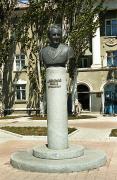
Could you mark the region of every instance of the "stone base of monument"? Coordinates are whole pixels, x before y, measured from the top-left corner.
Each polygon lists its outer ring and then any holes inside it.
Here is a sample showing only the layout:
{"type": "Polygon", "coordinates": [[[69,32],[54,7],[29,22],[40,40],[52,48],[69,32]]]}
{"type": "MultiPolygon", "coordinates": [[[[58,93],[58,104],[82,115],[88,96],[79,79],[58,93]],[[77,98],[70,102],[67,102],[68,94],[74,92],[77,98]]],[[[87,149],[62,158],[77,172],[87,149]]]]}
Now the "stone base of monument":
{"type": "Polygon", "coordinates": [[[86,149],[82,146],[78,145],[79,146],[72,146],[68,145],[68,129],[67,106],[67,96],[66,73],[66,69],[62,67],[51,67],[46,69],[46,81],[47,103],[47,116],[48,130],[47,143],[48,145],[34,147],[32,150],[24,151],[20,151],[13,154],[12,153],[11,159],[10,161],[13,167],[24,170],[28,171],[41,172],[54,173],[61,172],[59,173],[66,172],[75,172],[94,169],[104,165],[106,162],[106,154],[103,152],[98,150],[86,149]]]}
{"type": "Polygon", "coordinates": [[[59,173],[70,172],[76,172],[89,170],[97,168],[103,166],[106,162],[106,154],[102,151],[98,150],[86,149],[84,147],[80,146],[73,147],[71,146],[70,148],[62,150],[53,150],[49,149],[45,146],[46,147],[38,147],[31,149],[33,150],[21,151],[17,152],[13,154],[12,154],[10,162],[13,167],[19,169],[27,171],[38,172],[52,173],[56,173],[61,172],[59,173]]]}
{"type": "Polygon", "coordinates": [[[57,150],[49,149],[46,145],[41,147],[38,146],[34,148],[33,149],[33,155],[38,158],[45,159],[55,159],[53,160],[57,159],[59,160],[62,159],[69,159],[78,157],[84,154],[84,147],[79,145],[75,146],[70,146],[69,148],[57,150]]]}

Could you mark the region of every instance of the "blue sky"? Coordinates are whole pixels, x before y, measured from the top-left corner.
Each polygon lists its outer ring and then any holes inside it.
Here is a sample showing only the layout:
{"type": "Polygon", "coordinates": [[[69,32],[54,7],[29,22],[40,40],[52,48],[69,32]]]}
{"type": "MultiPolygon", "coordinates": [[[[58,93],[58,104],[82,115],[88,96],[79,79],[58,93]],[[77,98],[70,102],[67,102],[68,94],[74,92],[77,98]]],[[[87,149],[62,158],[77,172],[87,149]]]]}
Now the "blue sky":
{"type": "Polygon", "coordinates": [[[19,0],[20,2],[24,2],[25,3],[29,1],[27,0],[19,0]]]}

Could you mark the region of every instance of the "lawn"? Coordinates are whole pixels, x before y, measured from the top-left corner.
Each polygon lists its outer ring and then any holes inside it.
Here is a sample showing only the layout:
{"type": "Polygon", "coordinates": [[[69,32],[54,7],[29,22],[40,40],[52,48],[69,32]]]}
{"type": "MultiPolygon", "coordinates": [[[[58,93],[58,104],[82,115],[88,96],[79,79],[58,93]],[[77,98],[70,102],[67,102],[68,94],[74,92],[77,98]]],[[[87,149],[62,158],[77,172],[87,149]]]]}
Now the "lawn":
{"type": "MultiPolygon", "coordinates": [[[[23,135],[27,135],[42,136],[47,136],[47,127],[15,127],[11,126],[13,127],[9,126],[4,126],[6,127],[1,127],[0,129],[12,132],[18,134],[23,135]]],[[[75,131],[76,130],[78,129],[75,128],[68,128],[68,132],[69,134],[75,131]]]]}
{"type": "Polygon", "coordinates": [[[110,136],[117,137],[117,129],[112,129],[110,135],[110,136]]]}
{"type": "Polygon", "coordinates": [[[0,120],[11,119],[15,119],[23,116],[2,116],[1,118],[0,116],[0,120]]]}
{"type": "MultiPolygon", "coordinates": [[[[96,116],[88,115],[81,115],[77,117],[75,116],[70,115],[72,116],[68,116],[68,120],[70,120],[75,119],[73,120],[77,119],[75,120],[80,119],[87,119],[96,118],[96,116]]],[[[46,120],[47,118],[46,114],[45,117],[40,116],[36,115],[38,116],[31,116],[31,119],[34,120],[46,120]]]]}

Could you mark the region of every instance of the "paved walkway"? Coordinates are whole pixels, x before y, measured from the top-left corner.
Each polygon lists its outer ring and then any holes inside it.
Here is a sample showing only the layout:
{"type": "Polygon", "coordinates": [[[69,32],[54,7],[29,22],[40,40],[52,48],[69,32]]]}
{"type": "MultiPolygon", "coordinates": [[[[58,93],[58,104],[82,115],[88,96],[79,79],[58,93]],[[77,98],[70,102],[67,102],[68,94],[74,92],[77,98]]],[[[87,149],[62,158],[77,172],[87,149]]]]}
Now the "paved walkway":
{"type": "MultiPolygon", "coordinates": [[[[37,173],[27,172],[15,169],[10,165],[10,157],[12,153],[21,150],[27,149],[37,145],[37,143],[41,145],[46,143],[46,137],[36,137],[38,138],[32,137],[33,138],[16,135],[15,135],[11,133],[7,133],[4,131],[0,131],[0,180],[8,180],[6,179],[13,180],[46,180],[44,179],[51,180],[106,180],[117,180],[117,138],[110,138],[109,136],[111,129],[116,128],[117,128],[117,117],[104,117],[99,115],[97,118],[82,120],[73,120],[69,121],[69,126],[78,128],[77,129],[77,131],[73,133],[69,137],[69,143],[72,144],[81,144],[89,148],[104,150],[106,152],[107,156],[107,161],[106,165],[98,169],[90,170],[92,171],[87,171],[71,173],[62,173],[64,174],[56,173],[37,173]]],[[[14,120],[1,120],[0,122],[0,126],[10,125],[19,126],[38,126],[36,125],[42,126],[46,126],[48,122],[44,121],[33,121],[28,118],[24,117],[22,118],[18,118],[14,120]]]]}

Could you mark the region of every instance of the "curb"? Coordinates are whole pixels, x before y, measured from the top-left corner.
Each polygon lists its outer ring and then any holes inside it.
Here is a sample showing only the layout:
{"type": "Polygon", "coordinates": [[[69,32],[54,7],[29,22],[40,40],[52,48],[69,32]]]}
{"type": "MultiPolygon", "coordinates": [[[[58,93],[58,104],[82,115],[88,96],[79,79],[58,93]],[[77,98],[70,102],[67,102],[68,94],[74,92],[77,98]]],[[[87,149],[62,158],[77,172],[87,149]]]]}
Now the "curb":
{"type": "Polygon", "coordinates": [[[0,129],[0,131],[1,131],[7,134],[13,135],[13,136],[21,139],[22,140],[33,140],[31,139],[36,140],[46,140],[47,138],[47,136],[37,136],[31,135],[33,136],[22,135],[8,131],[0,129]]]}

